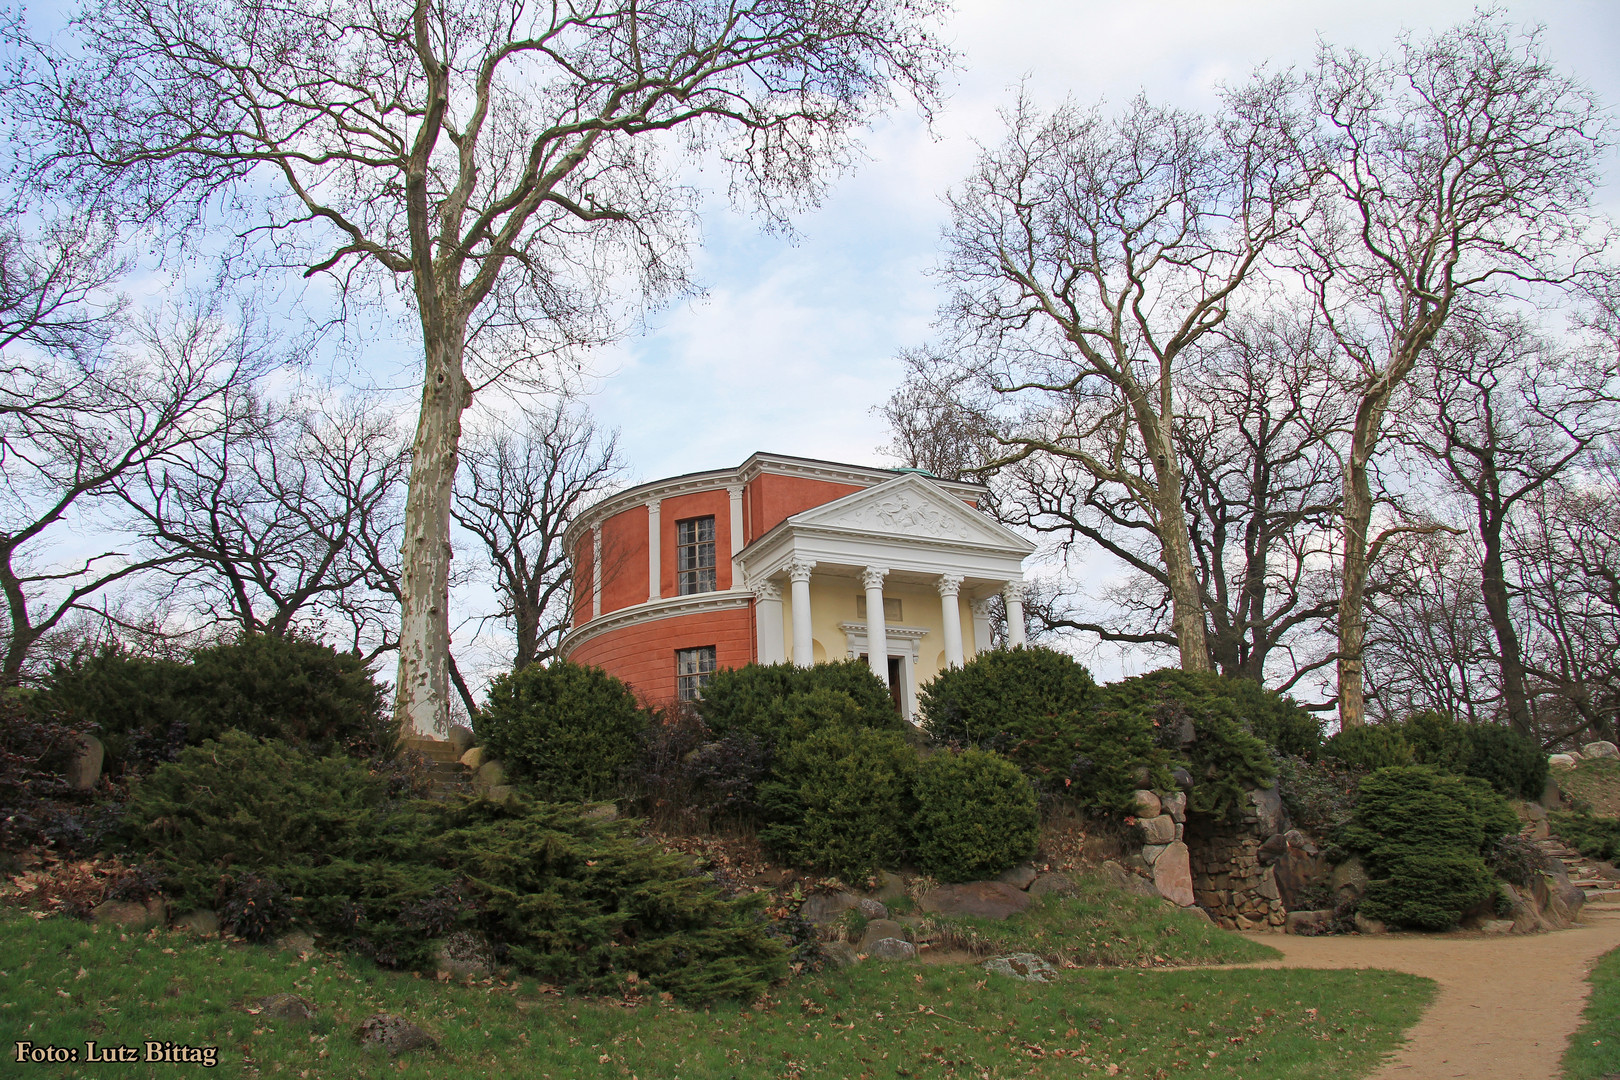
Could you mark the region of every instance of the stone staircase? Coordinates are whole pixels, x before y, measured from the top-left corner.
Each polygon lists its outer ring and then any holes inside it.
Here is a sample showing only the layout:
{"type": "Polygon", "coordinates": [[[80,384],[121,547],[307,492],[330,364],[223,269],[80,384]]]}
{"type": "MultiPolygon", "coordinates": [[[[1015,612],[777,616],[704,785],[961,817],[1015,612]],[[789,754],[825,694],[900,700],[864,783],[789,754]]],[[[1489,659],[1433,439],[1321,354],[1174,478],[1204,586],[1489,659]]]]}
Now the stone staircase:
{"type": "Polygon", "coordinates": [[[401,748],[423,755],[428,761],[432,787],[431,798],[444,802],[456,795],[471,795],[473,791],[470,771],[460,763],[460,754],[455,746],[448,741],[418,736],[408,736],[401,740],[401,748]]]}
{"type": "Polygon", "coordinates": [[[1620,882],[1603,876],[1591,860],[1567,845],[1553,833],[1544,838],[1535,840],[1536,847],[1545,855],[1560,861],[1568,872],[1570,883],[1581,889],[1585,895],[1585,907],[1620,910],[1620,882]]]}

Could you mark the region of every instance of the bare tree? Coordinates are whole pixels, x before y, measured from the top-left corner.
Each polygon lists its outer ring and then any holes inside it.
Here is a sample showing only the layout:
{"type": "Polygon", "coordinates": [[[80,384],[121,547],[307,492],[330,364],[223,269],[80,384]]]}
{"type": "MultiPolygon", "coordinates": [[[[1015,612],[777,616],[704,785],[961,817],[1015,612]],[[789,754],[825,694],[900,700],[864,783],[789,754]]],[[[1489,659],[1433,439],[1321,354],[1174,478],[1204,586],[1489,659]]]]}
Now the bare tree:
{"type": "Polygon", "coordinates": [[[1363,722],[1364,607],[1374,503],[1369,477],[1393,395],[1456,311],[1478,299],[1522,287],[1569,284],[1603,247],[1590,207],[1598,160],[1607,143],[1606,116],[1592,94],[1541,58],[1537,36],[1515,32],[1501,12],[1483,12],[1467,23],[1429,38],[1405,38],[1394,55],[1376,58],[1323,45],[1307,85],[1318,119],[1312,157],[1325,196],[1300,248],[1302,270],[1341,347],[1357,368],[1351,388],[1358,404],[1345,461],[1338,670],[1340,723],[1353,726],[1363,722]]]}
{"type": "Polygon", "coordinates": [[[0,413],[0,589],[8,611],[0,679],[17,682],[33,646],[72,613],[91,609],[91,601],[107,587],[167,561],[167,554],[138,555],[122,546],[127,537],[107,531],[99,512],[116,502],[116,486],[122,479],[217,430],[225,400],[249,382],[264,363],[245,335],[222,321],[216,307],[202,307],[161,323],[143,323],[133,345],[89,368],[65,359],[38,354],[0,369],[1,397],[24,405],[0,413]]]}
{"type": "Polygon", "coordinates": [[[195,220],[223,199],[287,261],[349,289],[367,276],[410,295],[423,337],[423,387],[406,511],[396,717],[421,732],[441,726],[447,705],[450,514],[462,415],[480,381],[512,376],[506,358],[544,356],[615,336],[625,290],[650,299],[684,290],[696,200],[662,150],[717,156],[734,168],[735,192],[767,208],[774,219],[819,194],[829,173],[848,164],[852,134],[901,87],[928,109],[948,54],[928,29],[944,5],[937,0],[881,0],[853,5],[774,0],[713,4],[690,0],[594,0],[530,5],[475,1],[230,0],[205,7],[180,0],[98,0],[74,19],[78,53],[51,61],[18,106],[49,132],[41,174],[98,205],[117,205],[141,220],[195,220]]]}
{"type": "Polygon", "coordinates": [[[1023,98],[1006,118],[1007,134],[1000,146],[983,152],[971,177],[952,196],[945,273],[957,288],[941,319],[953,336],[947,351],[964,372],[978,370],[1005,402],[994,431],[1002,466],[1043,458],[1033,468],[1044,478],[1067,483],[1075,465],[1093,484],[1118,488],[1152,542],[1171,605],[1170,633],[1186,670],[1211,667],[1202,604],[1185,512],[1185,478],[1175,439],[1178,378],[1188,359],[1223,322],[1269,248],[1293,228],[1302,182],[1288,120],[1273,108],[1287,97],[1276,86],[1258,81],[1227,93],[1223,113],[1213,120],[1136,101],[1115,119],[1067,103],[1045,116],[1023,98]]]}
{"type": "Polygon", "coordinates": [[[241,630],[282,635],[302,626],[326,634],[340,631],[352,650],[371,659],[397,645],[397,569],[390,554],[398,550],[408,458],[394,419],[378,400],[359,396],[320,407],[297,401],[273,401],[247,389],[226,402],[227,423],[207,438],[155,459],[119,487],[141,539],[160,557],[178,595],[190,597],[195,610],[214,618],[223,612],[241,630]]]}
{"type": "Polygon", "coordinates": [[[500,605],[497,616],[511,625],[514,635],[513,670],[551,658],[571,620],[572,581],[569,555],[562,543],[564,533],[577,514],[614,489],[626,468],[618,453],[617,434],[600,432],[585,410],[566,399],[525,414],[523,425],[514,431],[495,427],[467,438],[452,512],[455,522],[478,538],[488,559],[500,605]]]}

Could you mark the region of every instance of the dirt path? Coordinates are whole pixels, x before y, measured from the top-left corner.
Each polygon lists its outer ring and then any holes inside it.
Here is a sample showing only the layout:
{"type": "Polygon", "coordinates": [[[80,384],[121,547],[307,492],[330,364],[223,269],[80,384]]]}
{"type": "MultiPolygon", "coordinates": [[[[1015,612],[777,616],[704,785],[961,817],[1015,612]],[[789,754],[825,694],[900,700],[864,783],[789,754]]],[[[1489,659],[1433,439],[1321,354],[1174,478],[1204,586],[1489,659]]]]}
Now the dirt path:
{"type": "Polygon", "coordinates": [[[1374,968],[1401,971],[1433,979],[1440,985],[1436,1001],[1407,1035],[1407,1040],[1369,1080],[1554,1080],[1570,1036],[1577,1029],[1590,987],[1585,981],[1596,958],[1620,945],[1620,907],[1592,907],[1583,913],[1583,924],[1569,930],[1523,936],[1453,936],[1402,934],[1385,936],[1309,937],[1254,935],[1283,952],[1285,959],[1251,966],[1305,968],[1374,968]]]}

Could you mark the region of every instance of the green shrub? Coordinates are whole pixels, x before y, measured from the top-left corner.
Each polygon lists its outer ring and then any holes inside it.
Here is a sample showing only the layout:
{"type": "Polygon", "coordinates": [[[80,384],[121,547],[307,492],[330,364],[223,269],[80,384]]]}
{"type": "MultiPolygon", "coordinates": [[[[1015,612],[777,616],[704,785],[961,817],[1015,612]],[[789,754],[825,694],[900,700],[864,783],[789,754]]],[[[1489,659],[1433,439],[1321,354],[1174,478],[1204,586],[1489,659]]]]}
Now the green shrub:
{"type": "Polygon", "coordinates": [[[1127,713],[1148,722],[1161,745],[1179,746],[1190,729],[1193,739],[1182,748],[1187,757],[1193,782],[1188,805],[1199,813],[1224,816],[1239,814],[1245,791],[1271,786],[1276,768],[1266,743],[1250,732],[1246,712],[1258,698],[1254,684],[1209,673],[1190,673],[1175,669],[1163,669],[1102,687],[1102,709],[1127,713]]]}
{"type": "Polygon", "coordinates": [[[1590,858],[1612,861],[1620,854],[1620,820],[1596,817],[1592,815],[1556,811],[1549,814],[1552,830],[1563,840],[1582,854],[1590,858]]]}
{"type": "Polygon", "coordinates": [[[1472,746],[1467,726],[1458,723],[1445,713],[1430,710],[1411,714],[1395,728],[1411,749],[1412,763],[1431,766],[1446,772],[1465,776],[1472,751],[1472,746]]]}
{"type": "Polygon", "coordinates": [[[895,709],[887,687],[871,671],[866,662],[856,659],[799,667],[789,663],[769,665],[752,664],[739,668],[718,670],[704,689],[696,708],[710,731],[719,736],[745,732],[758,738],[769,749],[778,750],[795,739],[819,729],[821,723],[877,730],[903,730],[904,722],[895,709]]]}
{"type": "Polygon", "coordinates": [[[1510,798],[1539,799],[1544,791],[1549,771],[1547,756],[1536,741],[1504,725],[1483,724],[1465,727],[1470,750],[1466,766],[1466,774],[1485,780],[1500,793],[1510,798]]]}
{"type": "Polygon", "coordinates": [[[395,731],[386,711],[384,691],[360,658],[305,638],[246,633],[231,641],[194,650],[187,662],[132,656],[113,649],[56,666],[47,678],[43,701],[99,729],[110,762],[145,769],[158,762],[173,760],[182,747],[215,739],[229,729],[300,745],[320,755],[336,749],[367,757],[393,751],[395,731]]]}
{"type": "Polygon", "coordinates": [[[1368,916],[1396,924],[1426,929],[1443,929],[1455,924],[1464,913],[1487,898],[1495,886],[1484,856],[1493,853],[1500,838],[1516,832],[1519,824],[1508,803],[1478,779],[1452,776],[1427,766],[1395,766],[1374,771],[1359,783],[1355,815],[1336,838],[1343,846],[1362,855],[1373,881],[1362,909],[1368,916]]]}
{"type": "Polygon", "coordinates": [[[1245,730],[1282,755],[1314,755],[1322,741],[1321,721],[1285,697],[1251,680],[1209,672],[1190,672],[1175,668],[1166,668],[1102,687],[1102,695],[1105,705],[1150,713],[1160,727],[1171,731],[1183,715],[1192,716],[1217,714],[1233,718],[1245,730]]]}
{"type": "Polygon", "coordinates": [[[127,820],[128,845],[161,872],[167,894],[179,906],[220,907],[238,931],[261,937],[292,921],[307,924],[330,945],[356,949],[392,967],[427,963],[435,939],[457,929],[477,932],[521,968],[545,979],[592,991],[612,989],[633,971],[657,988],[687,1000],[755,995],[785,972],[784,952],[754,897],[726,898],[710,882],[693,874],[689,860],[644,844],[624,824],[591,822],[572,810],[515,797],[506,804],[393,802],[386,798],[385,783],[352,758],[317,758],[290,747],[231,732],[218,741],[189,749],[136,786],[127,820]]]}
{"type": "Polygon", "coordinates": [[[532,664],[516,672],[501,675],[492,682],[485,706],[472,719],[479,743],[504,766],[513,779],[526,783],[541,798],[564,801],[609,797],[617,793],[621,773],[638,755],[649,720],[626,685],[599,668],[557,660],[546,666],[532,664]]]}
{"type": "Polygon", "coordinates": [[[1351,819],[1354,812],[1356,789],[1365,772],[1348,766],[1334,758],[1323,756],[1313,760],[1296,756],[1283,756],[1277,760],[1277,790],[1290,819],[1299,828],[1320,839],[1327,839],[1351,819]]]}
{"type": "Polygon", "coordinates": [[[939,752],[918,763],[914,783],[917,810],[913,825],[915,861],[923,872],[947,883],[991,877],[1034,853],[1039,839],[1039,814],[1036,794],[1027,777],[1013,763],[993,753],[971,749],[959,752],[939,752]]]}
{"type": "Polygon", "coordinates": [[[906,853],[915,806],[911,788],[918,755],[899,733],[841,728],[820,732],[789,745],[775,763],[772,779],[759,785],[759,799],[766,822],[759,838],[779,856],[794,865],[825,869],[852,883],[900,862],[906,853]]]}
{"type": "Polygon", "coordinates": [[[1088,671],[1069,655],[1039,647],[1021,647],[983,652],[962,666],[945,670],[918,693],[923,727],[935,744],[994,751],[1012,760],[1044,789],[1059,789],[1071,774],[1078,723],[1095,712],[1096,687],[1088,671]]]}
{"type": "Polygon", "coordinates": [[[1064,791],[1081,809],[1106,813],[1130,813],[1134,805],[1134,790],[1144,786],[1165,791],[1175,786],[1169,765],[1171,755],[1155,743],[1153,723],[1140,713],[1104,708],[1089,715],[1067,717],[1059,728],[1068,733],[1070,762],[1064,791]],[[1147,777],[1145,785],[1140,779],[1145,769],[1147,777]]]}
{"type": "Polygon", "coordinates": [[[1406,739],[1399,725],[1359,725],[1354,727],[1344,728],[1325,742],[1322,752],[1349,767],[1369,771],[1390,767],[1414,765],[1412,748],[1406,739]]]}

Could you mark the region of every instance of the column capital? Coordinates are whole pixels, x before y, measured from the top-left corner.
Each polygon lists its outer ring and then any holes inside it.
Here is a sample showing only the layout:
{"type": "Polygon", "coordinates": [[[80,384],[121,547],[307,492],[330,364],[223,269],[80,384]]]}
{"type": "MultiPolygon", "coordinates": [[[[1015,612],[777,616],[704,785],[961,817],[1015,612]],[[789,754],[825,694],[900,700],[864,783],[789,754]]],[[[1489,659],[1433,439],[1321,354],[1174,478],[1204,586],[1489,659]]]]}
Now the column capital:
{"type": "Polygon", "coordinates": [[[936,586],[941,597],[959,596],[960,589],[965,579],[962,575],[946,574],[937,579],[936,586]]]}
{"type": "Polygon", "coordinates": [[[982,618],[987,618],[992,614],[994,597],[983,597],[971,600],[971,608],[975,617],[982,618]]]}
{"type": "Polygon", "coordinates": [[[781,602],[781,590],[778,584],[768,579],[760,579],[750,583],[750,589],[758,600],[781,602]]]}
{"type": "Polygon", "coordinates": [[[661,498],[652,498],[647,500],[645,504],[649,513],[656,514],[660,512],[661,502],[661,498]]]}
{"type": "Polygon", "coordinates": [[[887,568],[868,566],[862,570],[861,577],[864,588],[869,591],[882,589],[884,579],[889,572],[887,568]]]}
{"type": "Polygon", "coordinates": [[[744,491],[744,485],[739,483],[726,485],[725,488],[729,498],[734,499],[740,498],[744,491]]]}
{"type": "Polygon", "coordinates": [[[1001,593],[1008,602],[1021,602],[1026,596],[1026,584],[1022,581],[1009,581],[1004,584],[1001,593]]]}
{"type": "Polygon", "coordinates": [[[786,568],[792,582],[808,582],[816,563],[812,560],[796,559],[788,564],[786,568]]]}

